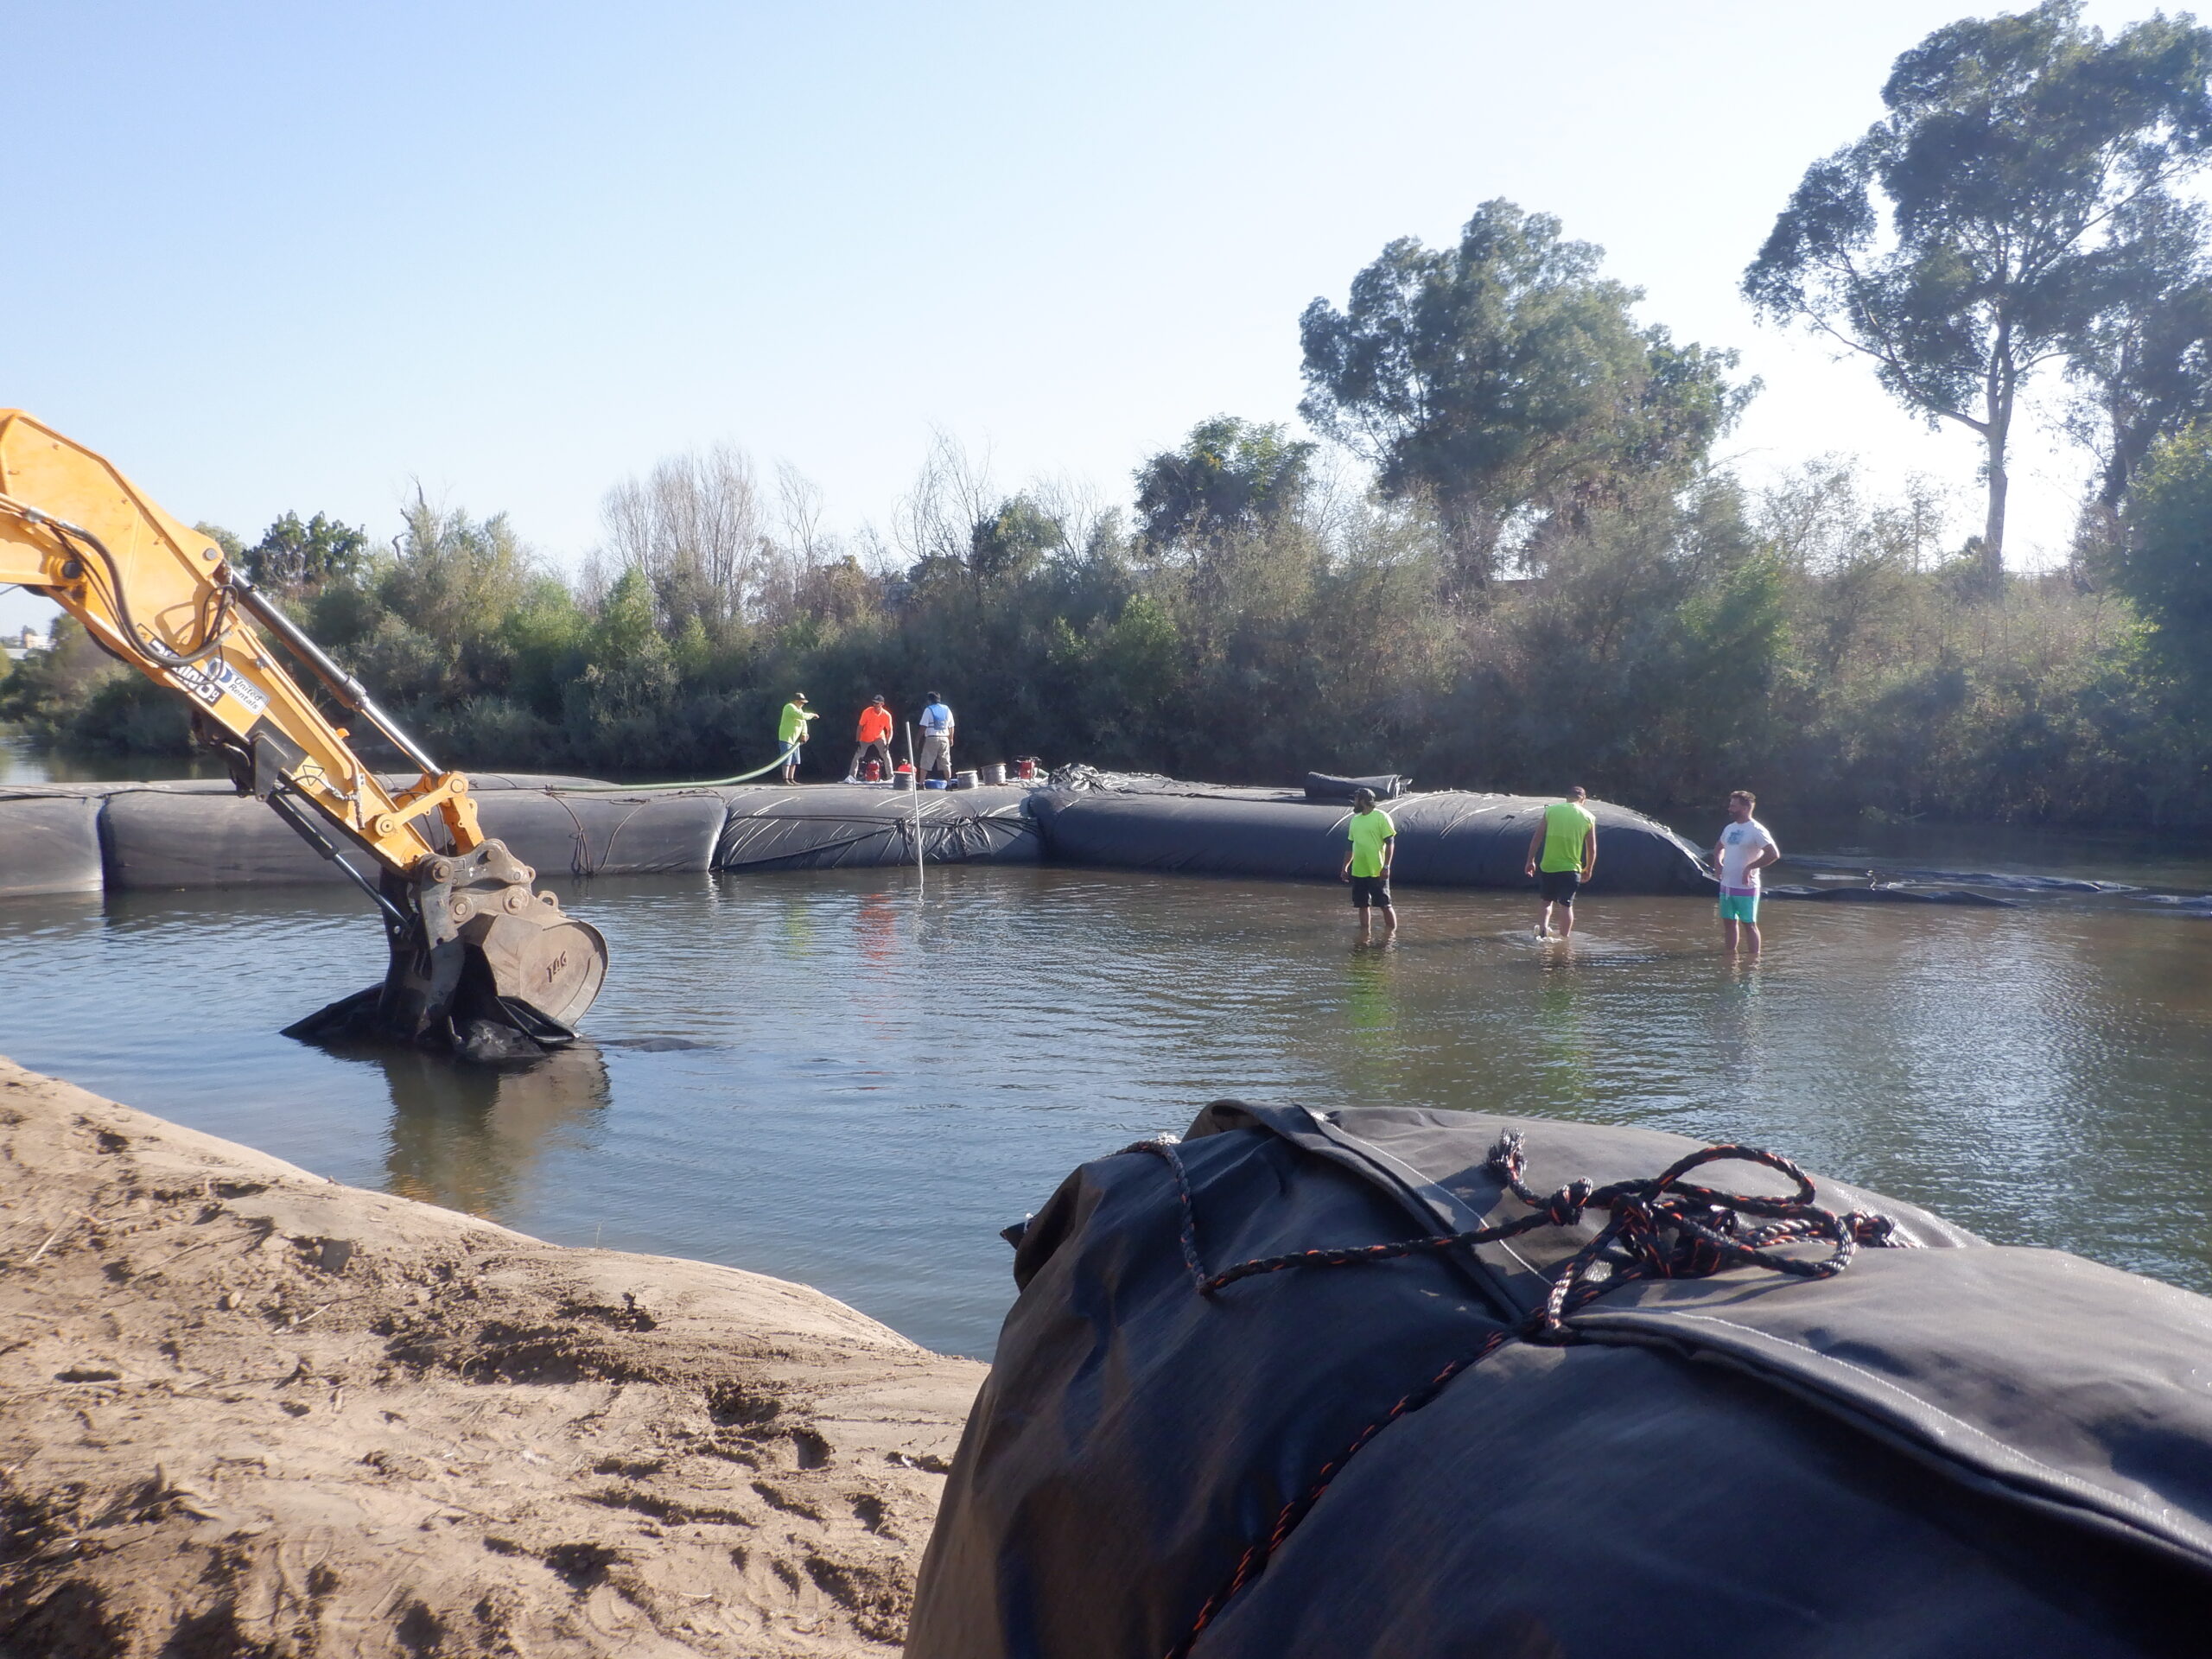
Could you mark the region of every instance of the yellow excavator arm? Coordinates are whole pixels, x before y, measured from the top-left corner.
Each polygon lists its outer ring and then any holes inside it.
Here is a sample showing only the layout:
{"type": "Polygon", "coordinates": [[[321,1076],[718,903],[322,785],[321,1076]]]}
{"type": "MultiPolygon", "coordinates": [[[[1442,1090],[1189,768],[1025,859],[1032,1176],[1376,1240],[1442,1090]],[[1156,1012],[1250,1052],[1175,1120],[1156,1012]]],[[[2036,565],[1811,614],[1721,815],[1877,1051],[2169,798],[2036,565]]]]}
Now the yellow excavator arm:
{"type": "Polygon", "coordinates": [[[534,873],[482,834],[467,778],[438,767],[343,668],[325,653],[205,537],[180,524],[102,458],[19,411],[0,410],[0,585],[17,583],[57,601],[111,655],[190,702],[197,738],[224,753],[239,789],[259,796],[367,892],[383,912],[392,957],[385,983],[292,1029],[308,1036],[389,1035],[453,1046],[480,1058],[512,1058],[564,1040],[604,980],[606,948],[596,931],[563,914],[554,896],[533,891],[534,873]],[[417,782],[391,792],[279,660],[278,648],[321,682],[349,719],[383,736],[421,773],[417,782]]]}

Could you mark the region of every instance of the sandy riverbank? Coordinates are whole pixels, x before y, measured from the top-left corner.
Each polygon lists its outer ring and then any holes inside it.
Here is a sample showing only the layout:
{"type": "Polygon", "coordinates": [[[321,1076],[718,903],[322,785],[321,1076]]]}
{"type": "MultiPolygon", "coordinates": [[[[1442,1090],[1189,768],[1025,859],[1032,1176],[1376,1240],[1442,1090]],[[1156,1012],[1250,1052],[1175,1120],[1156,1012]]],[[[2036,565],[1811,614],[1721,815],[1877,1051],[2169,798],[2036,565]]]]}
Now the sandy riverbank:
{"type": "Polygon", "coordinates": [[[931,1354],[816,1290],[690,1261],[556,1247],[458,1213],[329,1182],[245,1147],[184,1129],[0,1061],[0,1652],[63,1656],[287,1656],[849,1655],[894,1651],[948,1459],[984,1366],[931,1354]]]}

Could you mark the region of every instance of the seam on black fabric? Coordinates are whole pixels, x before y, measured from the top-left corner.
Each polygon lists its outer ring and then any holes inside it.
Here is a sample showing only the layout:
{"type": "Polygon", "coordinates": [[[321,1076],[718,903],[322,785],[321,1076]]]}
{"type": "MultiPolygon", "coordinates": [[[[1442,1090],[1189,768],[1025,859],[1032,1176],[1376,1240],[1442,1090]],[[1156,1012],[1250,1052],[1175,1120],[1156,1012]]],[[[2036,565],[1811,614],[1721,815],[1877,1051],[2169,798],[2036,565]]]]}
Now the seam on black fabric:
{"type": "Polygon", "coordinates": [[[2127,1527],[2131,1533],[2147,1533],[2186,1553],[2202,1565],[2212,1566],[2212,1538],[2195,1536],[2166,1519],[2158,1510],[2046,1463],[1875,1372],[1783,1338],[1713,1315],[1672,1310],[1614,1308],[1573,1315],[1568,1324],[1584,1339],[1603,1343],[1609,1332],[1627,1334],[1635,1345],[1661,1345],[1732,1359],[1748,1374],[1770,1378],[1834,1414],[1839,1403],[1857,1421],[1885,1424],[1893,1435],[1911,1440],[1940,1464],[1974,1471],[2013,1491],[2049,1488],[2043,1495],[2057,1508],[2098,1512],[2127,1527]],[[1804,1373],[1833,1367],[1863,1381],[1870,1393],[1901,1400],[1956,1430],[1957,1439],[1996,1450],[1978,1459],[1963,1455],[1926,1430],[1913,1433],[1912,1412],[1900,1410],[1893,1416],[1881,1415],[1840,1388],[1821,1388],[1804,1373]],[[1700,1343],[1669,1327],[1678,1321],[1719,1325],[1752,1340],[1752,1345],[1782,1348],[1798,1363],[1763,1365],[1743,1354],[1700,1343]],[[2024,1467],[2008,1473],[2006,1462],[2024,1467]]]}

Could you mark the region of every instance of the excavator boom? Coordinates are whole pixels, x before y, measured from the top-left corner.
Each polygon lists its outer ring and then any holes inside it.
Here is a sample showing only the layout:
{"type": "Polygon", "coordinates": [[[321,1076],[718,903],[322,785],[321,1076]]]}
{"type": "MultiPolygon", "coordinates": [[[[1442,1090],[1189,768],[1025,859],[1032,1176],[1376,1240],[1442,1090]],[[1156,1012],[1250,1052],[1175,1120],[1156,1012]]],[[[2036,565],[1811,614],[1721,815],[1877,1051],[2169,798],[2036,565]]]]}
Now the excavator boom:
{"type": "Polygon", "coordinates": [[[594,928],[563,914],[555,896],[533,890],[534,873],[482,833],[467,777],[439,768],[342,667],[328,657],[208,538],[180,524],[102,458],[19,411],[0,410],[0,580],[45,594],[77,618],[103,650],[190,702],[195,736],[224,754],[238,788],[260,798],[369,893],[384,917],[391,956],[384,983],[291,1028],[303,1037],[391,1035],[489,1059],[524,1057],[566,1041],[605,978],[606,946],[594,928]],[[350,721],[389,741],[421,776],[396,791],[366,766],[351,744],[352,728],[335,724],[282,663],[280,651],[321,683],[350,721]]]}

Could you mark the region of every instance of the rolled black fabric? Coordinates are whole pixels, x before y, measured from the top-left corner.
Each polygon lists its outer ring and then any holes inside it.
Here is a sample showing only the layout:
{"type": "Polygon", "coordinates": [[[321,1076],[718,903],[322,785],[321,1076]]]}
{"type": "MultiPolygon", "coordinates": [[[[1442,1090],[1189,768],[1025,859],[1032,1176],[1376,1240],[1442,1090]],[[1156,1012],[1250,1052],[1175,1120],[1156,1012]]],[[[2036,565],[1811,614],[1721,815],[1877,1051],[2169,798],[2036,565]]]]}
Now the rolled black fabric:
{"type": "MultiPolygon", "coordinates": [[[[1681,1278],[1592,1279],[1552,1340],[1535,1324],[1557,1274],[1619,1215],[1567,1183],[1649,1181],[1697,1143],[1650,1132],[1414,1109],[1307,1109],[1217,1103],[1177,1148],[1137,1147],[1078,1168],[1017,1236],[1017,1300],[955,1461],[918,1583],[909,1658],[1452,1659],[1621,1653],[1876,1654],[1889,1659],[2199,1653],[2212,1605],[2212,1400],[2201,1383],[2206,1300],[2056,1252],[1991,1247],[1916,1207],[1816,1179],[1804,1205],[1867,1243],[1825,1279],[1743,1266],[1681,1278]],[[1503,1130],[1522,1135],[1535,1206],[1516,1195],[1490,1160],[1503,1130]],[[1421,1249],[1414,1240],[1519,1224],[1510,1242],[1421,1249]]],[[[1715,1162],[1688,1178],[1719,1192],[1747,1238],[1793,1183],[1769,1168],[1715,1162]]],[[[1829,1254],[1783,1243],[1765,1251],[1805,1262],[1829,1254]]]]}
{"type": "Polygon", "coordinates": [[[1378,801],[1397,798],[1409,785],[1410,781],[1395,773],[1373,777],[1349,778],[1309,772],[1305,780],[1304,793],[1308,800],[1350,804],[1358,789],[1370,790],[1378,801]]]}

